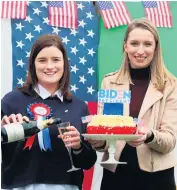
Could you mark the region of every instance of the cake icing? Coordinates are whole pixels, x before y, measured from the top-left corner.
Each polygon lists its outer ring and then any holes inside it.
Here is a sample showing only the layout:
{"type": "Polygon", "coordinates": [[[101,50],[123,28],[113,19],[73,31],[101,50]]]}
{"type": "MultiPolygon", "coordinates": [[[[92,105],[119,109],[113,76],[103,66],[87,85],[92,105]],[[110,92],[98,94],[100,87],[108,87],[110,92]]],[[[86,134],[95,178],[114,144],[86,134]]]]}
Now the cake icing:
{"type": "Polygon", "coordinates": [[[128,116],[114,115],[94,115],[91,120],[87,127],[87,133],[90,134],[134,134],[136,131],[136,124],[133,118],[133,117],[128,116]]]}

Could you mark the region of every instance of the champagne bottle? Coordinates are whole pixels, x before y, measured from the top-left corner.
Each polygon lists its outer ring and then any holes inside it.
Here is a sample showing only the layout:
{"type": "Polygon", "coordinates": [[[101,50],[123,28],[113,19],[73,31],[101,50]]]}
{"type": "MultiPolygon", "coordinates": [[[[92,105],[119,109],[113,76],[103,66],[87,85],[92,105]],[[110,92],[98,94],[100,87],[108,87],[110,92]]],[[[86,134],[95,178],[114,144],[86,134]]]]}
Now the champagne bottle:
{"type": "Polygon", "coordinates": [[[61,119],[59,118],[53,118],[46,120],[42,120],[41,118],[35,121],[32,121],[32,120],[28,122],[18,123],[14,123],[8,124],[1,126],[1,143],[3,144],[18,141],[28,137],[32,136],[37,133],[53,124],[59,124],[61,123],[61,119]]]}

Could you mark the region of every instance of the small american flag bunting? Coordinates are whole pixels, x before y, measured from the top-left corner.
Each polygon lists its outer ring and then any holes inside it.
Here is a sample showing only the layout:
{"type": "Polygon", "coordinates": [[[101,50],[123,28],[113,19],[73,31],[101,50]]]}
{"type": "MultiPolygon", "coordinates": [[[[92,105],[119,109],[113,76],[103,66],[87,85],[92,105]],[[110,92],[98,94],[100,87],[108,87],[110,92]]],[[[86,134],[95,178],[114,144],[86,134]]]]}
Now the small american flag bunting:
{"type": "Polygon", "coordinates": [[[153,22],[156,26],[157,27],[167,27],[171,28],[172,26],[172,15],[170,11],[170,7],[168,2],[164,1],[143,1],[143,5],[145,10],[146,17],[153,22]]]}
{"type": "Polygon", "coordinates": [[[6,19],[4,18],[15,19],[24,19],[26,18],[27,6],[27,2],[25,1],[2,1],[1,4],[1,18],[6,19]]]}
{"type": "Polygon", "coordinates": [[[131,18],[124,2],[120,1],[98,1],[98,7],[103,20],[104,24],[107,29],[113,28],[117,26],[124,25],[126,25],[130,23],[132,19],[131,18]]]}
{"type": "Polygon", "coordinates": [[[91,122],[91,120],[93,116],[94,115],[87,115],[89,116],[85,116],[81,118],[82,122],[83,123],[87,123],[91,122]]]}
{"type": "Polygon", "coordinates": [[[50,1],[49,4],[49,23],[51,26],[55,26],[67,28],[71,28],[76,29],[78,26],[77,9],[77,7],[76,2],[72,1],[50,1]]]}

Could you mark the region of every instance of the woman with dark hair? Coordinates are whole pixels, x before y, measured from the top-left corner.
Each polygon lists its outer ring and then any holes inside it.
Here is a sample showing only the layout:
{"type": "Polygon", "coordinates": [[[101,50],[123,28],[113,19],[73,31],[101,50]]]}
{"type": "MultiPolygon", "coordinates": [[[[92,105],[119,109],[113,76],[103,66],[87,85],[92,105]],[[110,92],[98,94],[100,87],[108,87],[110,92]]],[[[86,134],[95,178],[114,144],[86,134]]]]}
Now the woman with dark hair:
{"type": "Polygon", "coordinates": [[[68,129],[69,139],[63,141],[70,141],[70,144],[65,145],[61,138],[58,138],[58,130],[55,124],[36,135],[31,137],[24,141],[18,141],[2,145],[2,188],[6,189],[19,190],[37,189],[42,190],[48,189],[52,190],[56,189],[69,190],[78,190],[82,188],[83,174],[83,169],[88,169],[92,167],[96,160],[96,155],[95,151],[88,142],[85,141],[81,138],[80,133],[85,133],[85,127],[81,121],[81,117],[89,115],[88,109],[86,104],[71,94],[69,89],[70,75],[68,59],[66,51],[61,41],[57,35],[44,35],[37,39],[32,48],[29,60],[29,66],[27,79],[24,86],[5,95],[1,102],[1,108],[2,118],[1,125],[2,125],[12,122],[21,122],[22,120],[37,119],[38,114],[43,116],[45,118],[56,117],[60,117],[63,122],[70,122],[71,126],[68,129]],[[71,161],[66,147],[70,147],[74,166],[80,169],[76,171],[67,172],[71,167],[71,161]]]}

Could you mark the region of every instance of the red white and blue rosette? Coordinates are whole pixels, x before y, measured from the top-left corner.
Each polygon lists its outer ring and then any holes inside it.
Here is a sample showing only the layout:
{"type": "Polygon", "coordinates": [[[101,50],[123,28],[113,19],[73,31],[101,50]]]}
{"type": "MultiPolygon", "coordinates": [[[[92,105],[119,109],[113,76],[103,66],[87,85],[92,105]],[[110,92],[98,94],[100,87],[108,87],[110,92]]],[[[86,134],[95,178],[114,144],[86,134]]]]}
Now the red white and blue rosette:
{"type": "Polygon", "coordinates": [[[29,104],[27,107],[27,113],[31,119],[36,119],[34,120],[38,119],[35,117],[40,116],[45,117],[45,119],[48,119],[52,117],[53,115],[51,107],[50,108],[47,104],[41,103],[32,103],[34,104],[29,104]]]}
{"type": "MultiPolygon", "coordinates": [[[[26,109],[29,117],[34,120],[37,120],[39,116],[43,118],[41,119],[48,119],[52,117],[53,115],[53,113],[51,107],[46,104],[42,103],[38,103],[34,102],[36,103],[29,104],[26,109]]],[[[51,142],[50,138],[49,129],[47,128],[38,133],[38,139],[39,145],[41,149],[42,150],[47,151],[49,148],[52,152],[51,142]]],[[[35,136],[35,135],[27,139],[26,144],[24,148],[28,147],[31,148],[34,142],[35,136]]]]}

